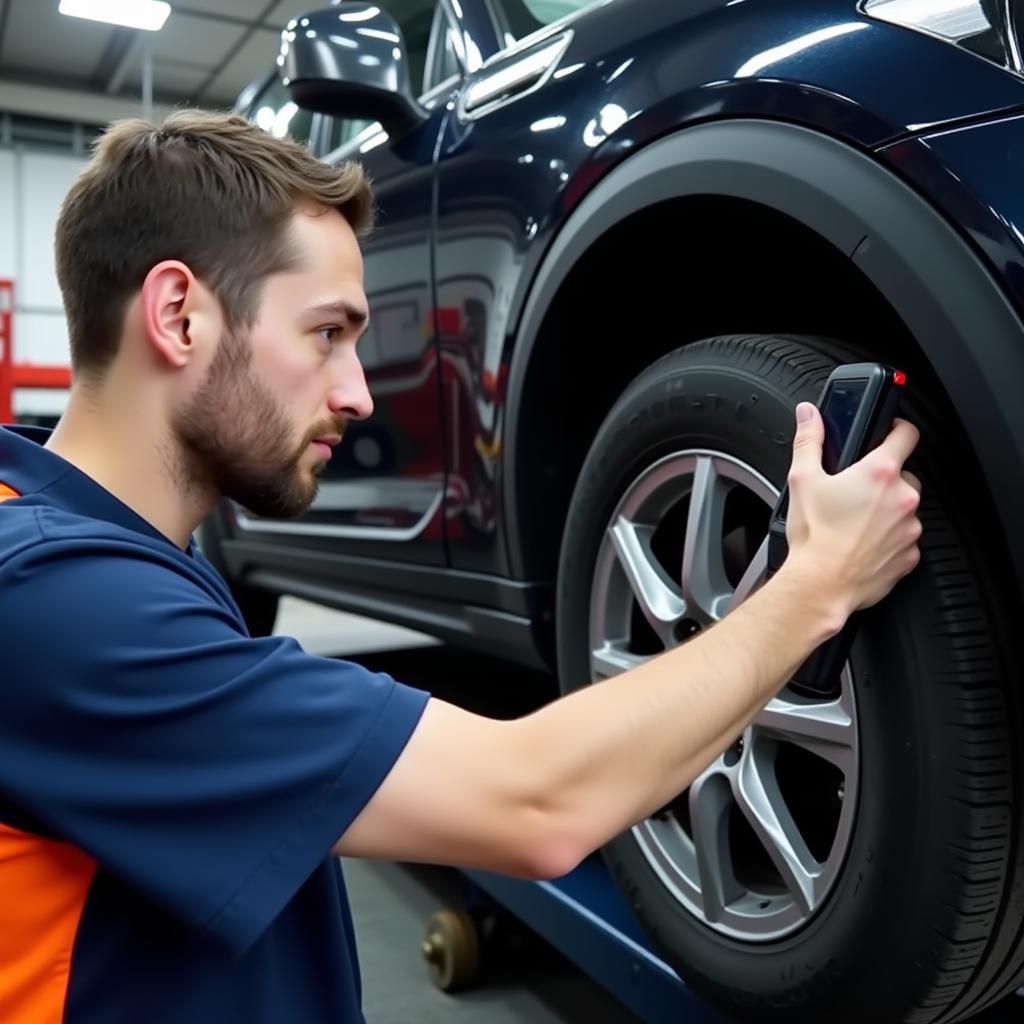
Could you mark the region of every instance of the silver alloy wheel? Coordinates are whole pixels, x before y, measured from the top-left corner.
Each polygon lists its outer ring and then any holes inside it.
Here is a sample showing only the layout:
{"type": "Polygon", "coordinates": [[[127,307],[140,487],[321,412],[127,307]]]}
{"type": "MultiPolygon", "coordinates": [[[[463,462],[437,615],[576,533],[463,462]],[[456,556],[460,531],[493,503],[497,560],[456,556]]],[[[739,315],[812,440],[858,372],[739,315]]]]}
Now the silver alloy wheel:
{"type": "MultiPolygon", "coordinates": [[[[840,872],[851,839],[859,773],[856,710],[849,666],[845,667],[838,694],[812,697],[787,687],[678,800],[632,830],[637,843],[670,894],[709,928],[749,943],[779,939],[807,923],[822,904],[840,872]]],[[[666,456],[645,470],[627,489],[609,522],[597,558],[589,610],[592,678],[606,678],[633,667],[718,621],[764,581],[767,518],[779,491],[753,468],[728,454],[689,449],[666,456]]]]}

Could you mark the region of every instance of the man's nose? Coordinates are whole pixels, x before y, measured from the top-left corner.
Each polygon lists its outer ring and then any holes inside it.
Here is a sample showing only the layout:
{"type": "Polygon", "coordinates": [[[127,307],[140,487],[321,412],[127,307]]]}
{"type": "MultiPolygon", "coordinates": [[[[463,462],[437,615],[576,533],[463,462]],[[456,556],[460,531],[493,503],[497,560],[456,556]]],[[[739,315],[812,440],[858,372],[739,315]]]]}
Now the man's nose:
{"type": "Polygon", "coordinates": [[[366,420],[373,413],[373,401],[367,386],[364,370],[358,357],[353,350],[345,359],[340,360],[333,385],[328,395],[328,406],[333,414],[341,414],[345,419],[366,420]]]}

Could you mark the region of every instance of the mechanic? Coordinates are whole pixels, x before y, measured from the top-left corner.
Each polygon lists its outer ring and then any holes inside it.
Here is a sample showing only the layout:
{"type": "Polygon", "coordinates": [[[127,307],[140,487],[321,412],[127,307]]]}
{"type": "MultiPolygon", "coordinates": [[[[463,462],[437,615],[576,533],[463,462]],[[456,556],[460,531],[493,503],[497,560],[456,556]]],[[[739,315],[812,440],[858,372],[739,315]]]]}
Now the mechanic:
{"type": "MultiPolygon", "coordinates": [[[[781,571],[722,622],[685,645],[511,722],[480,717],[355,664],[307,655],[293,638],[250,638],[226,585],[195,546],[192,533],[223,496],[266,516],[297,516],[310,505],[323,467],[348,424],[373,411],[356,346],[369,318],[358,239],[372,219],[371,189],[358,165],[331,167],[236,116],[191,110],[173,113],[159,129],[140,120],[112,125],[64,202],[55,236],[58,273],[68,319],[74,382],[65,413],[53,433],[26,427],[0,429],[0,606],[4,663],[0,693],[0,1020],[15,1022],[336,1022],[362,1020],[357,958],[341,872],[334,855],[468,866],[528,877],[560,877],[592,851],[672,799],[737,736],[816,646],[837,632],[851,612],[877,602],[917,564],[919,482],[902,469],[919,437],[903,420],[867,458],[833,478],[821,469],[822,422],[813,404],[798,406],[791,474],[790,554],[781,571]]],[[[630,330],[627,322],[596,341],[612,352],[630,330]]]]}

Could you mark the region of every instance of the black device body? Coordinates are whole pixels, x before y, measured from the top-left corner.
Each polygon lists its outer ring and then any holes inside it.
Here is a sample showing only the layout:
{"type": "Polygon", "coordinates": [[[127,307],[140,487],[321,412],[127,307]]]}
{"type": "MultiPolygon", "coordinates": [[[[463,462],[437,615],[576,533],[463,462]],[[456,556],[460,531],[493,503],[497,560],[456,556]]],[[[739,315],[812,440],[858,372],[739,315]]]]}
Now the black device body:
{"type": "MultiPolygon", "coordinates": [[[[839,365],[828,378],[818,402],[825,428],[822,464],[825,471],[835,474],[847,468],[877,446],[887,436],[897,412],[901,394],[906,379],[904,373],[876,362],[839,365]]],[[[801,687],[820,693],[832,692],[837,688],[839,675],[848,657],[858,624],[856,613],[848,621],[841,633],[814,651],[794,674],[793,681],[801,687]]],[[[783,563],[788,552],[786,529],[789,495],[785,486],[774,509],[770,525],[768,551],[768,576],[773,575],[783,563]]]]}

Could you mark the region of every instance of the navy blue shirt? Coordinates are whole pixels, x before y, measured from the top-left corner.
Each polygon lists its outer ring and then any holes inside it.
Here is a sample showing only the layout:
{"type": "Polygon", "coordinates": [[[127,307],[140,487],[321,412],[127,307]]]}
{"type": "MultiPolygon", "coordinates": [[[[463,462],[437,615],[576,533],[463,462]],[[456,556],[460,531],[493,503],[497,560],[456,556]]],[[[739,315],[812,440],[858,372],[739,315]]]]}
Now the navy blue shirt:
{"type": "Polygon", "coordinates": [[[388,774],[419,720],[429,695],[345,662],[307,655],[290,637],[250,638],[225,583],[193,543],[184,552],[93,480],[42,447],[48,433],[30,428],[0,428],[0,483],[20,495],[0,504],[0,1020],[89,1024],[362,1022],[355,944],[341,871],[330,850],[388,774]]]}

